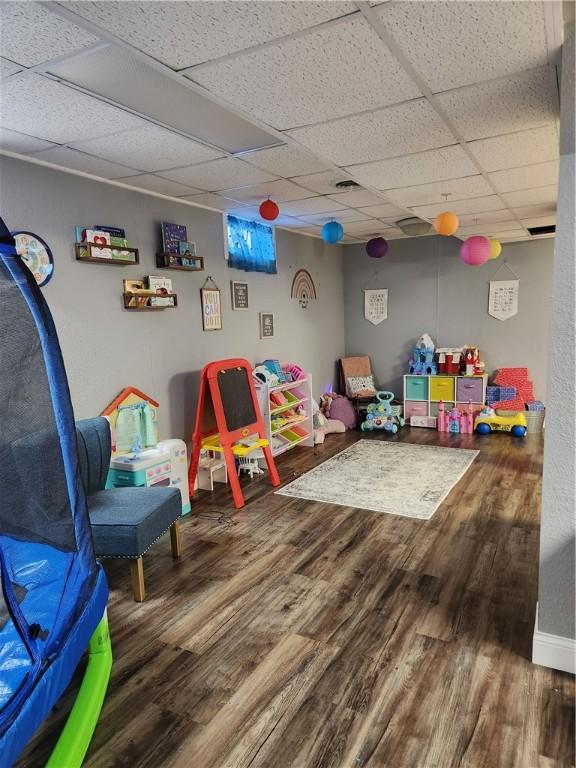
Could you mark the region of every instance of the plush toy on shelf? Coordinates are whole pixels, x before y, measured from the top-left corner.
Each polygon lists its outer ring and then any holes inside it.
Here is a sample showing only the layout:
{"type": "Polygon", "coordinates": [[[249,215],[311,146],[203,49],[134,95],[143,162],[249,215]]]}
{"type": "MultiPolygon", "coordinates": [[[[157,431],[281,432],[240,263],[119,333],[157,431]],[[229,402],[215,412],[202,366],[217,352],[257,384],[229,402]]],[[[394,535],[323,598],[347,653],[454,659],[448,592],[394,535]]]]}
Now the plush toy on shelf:
{"type": "Polygon", "coordinates": [[[362,431],[384,430],[395,434],[399,428],[404,426],[405,422],[404,417],[393,415],[391,404],[394,398],[394,393],[389,391],[378,391],[376,395],[377,402],[369,404],[367,410],[366,419],[360,426],[362,431]]]}

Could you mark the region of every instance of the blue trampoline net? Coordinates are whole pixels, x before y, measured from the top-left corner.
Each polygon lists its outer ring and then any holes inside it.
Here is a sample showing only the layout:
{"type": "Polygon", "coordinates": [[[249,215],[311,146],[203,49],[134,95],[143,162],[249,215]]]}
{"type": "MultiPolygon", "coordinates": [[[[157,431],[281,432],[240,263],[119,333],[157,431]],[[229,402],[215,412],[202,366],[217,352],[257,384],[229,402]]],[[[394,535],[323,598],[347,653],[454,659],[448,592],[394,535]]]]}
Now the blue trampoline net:
{"type": "Polygon", "coordinates": [[[17,255],[0,220],[0,392],[0,740],[64,645],[91,595],[98,575],[98,566],[94,558],[84,495],[78,470],[73,414],[58,342],[50,314],[32,276],[17,255]]]}

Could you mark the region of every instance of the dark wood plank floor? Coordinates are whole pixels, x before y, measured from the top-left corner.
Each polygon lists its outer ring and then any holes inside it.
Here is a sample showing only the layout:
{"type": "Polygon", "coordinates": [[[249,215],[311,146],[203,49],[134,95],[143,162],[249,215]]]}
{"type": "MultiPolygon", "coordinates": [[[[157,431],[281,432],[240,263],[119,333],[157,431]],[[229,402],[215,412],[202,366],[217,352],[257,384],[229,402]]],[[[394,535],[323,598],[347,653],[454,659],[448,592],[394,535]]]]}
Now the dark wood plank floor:
{"type": "MultiPolygon", "coordinates": [[[[87,760],[87,768],[397,768],[549,768],[574,764],[574,685],[572,677],[530,664],[536,598],[542,442],[540,435],[518,440],[502,434],[486,437],[440,435],[427,429],[404,429],[399,436],[376,435],[369,438],[479,448],[482,453],[429,522],[276,496],[262,479],[246,480],[247,507],[235,513],[225,486],[213,494],[202,492],[182,526],[184,558],[173,563],[168,540],[160,541],[145,558],[148,599],[140,606],[131,600],[128,564],[119,560],[105,563],[111,589],[109,614],[115,661],[108,694],[87,760]]],[[[297,449],[278,462],[282,478],[286,482],[354,442],[359,434],[333,435],[318,449],[297,449]]],[[[19,764],[28,768],[44,765],[75,694],[78,677],[19,764]]]]}

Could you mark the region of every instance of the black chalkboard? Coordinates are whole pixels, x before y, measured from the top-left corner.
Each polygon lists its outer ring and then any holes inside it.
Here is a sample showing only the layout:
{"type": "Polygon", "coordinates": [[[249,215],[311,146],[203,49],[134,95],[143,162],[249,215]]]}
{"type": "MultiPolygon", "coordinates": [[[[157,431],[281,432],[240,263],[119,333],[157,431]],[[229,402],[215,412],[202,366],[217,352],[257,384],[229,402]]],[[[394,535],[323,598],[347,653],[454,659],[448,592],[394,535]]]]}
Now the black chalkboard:
{"type": "Polygon", "coordinates": [[[249,375],[245,368],[231,368],[219,371],[217,379],[227,427],[230,432],[255,423],[257,419],[251,393],[249,375]]]}

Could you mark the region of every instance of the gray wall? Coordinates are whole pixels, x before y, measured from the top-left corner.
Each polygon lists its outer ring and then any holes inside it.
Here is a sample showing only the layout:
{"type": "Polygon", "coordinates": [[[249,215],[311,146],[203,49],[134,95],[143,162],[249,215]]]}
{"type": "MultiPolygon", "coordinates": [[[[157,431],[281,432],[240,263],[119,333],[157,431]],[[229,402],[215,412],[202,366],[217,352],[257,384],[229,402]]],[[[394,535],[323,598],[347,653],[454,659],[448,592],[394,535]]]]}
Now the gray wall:
{"type": "MultiPolygon", "coordinates": [[[[346,351],[348,355],[369,354],[379,383],[402,397],[402,377],[406,372],[411,347],[422,333],[429,332],[438,346],[461,346],[467,343],[478,346],[489,373],[500,366],[527,366],[534,381],[536,395],[545,402],[546,390],[548,319],[554,244],[552,239],[504,245],[501,257],[480,267],[470,267],[462,264],[457,253],[461,242],[453,238],[427,236],[401,241],[391,241],[388,255],[382,260],[368,258],[364,246],[346,246],[344,257],[346,332],[346,351]],[[520,279],[519,313],[504,323],[488,315],[488,282],[505,259],[520,279]],[[389,318],[375,327],[365,319],[363,310],[364,288],[389,288],[389,318]]],[[[496,279],[514,279],[509,271],[502,268],[496,279]]]]}
{"type": "Polygon", "coordinates": [[[278,276],[264,275],[229,269],[224,259],[222,218],[220,214],[131,191],[10,158],[1,157],[0,211],[10,229],[29,229],[46,239],[55,257],[55,275],[44,291],[58,330],[77,419],[97,414],[126,386],[135,385],[159,400],[161,405],[160,436],[189,437],[193,424],[199,370],[208,361],[243,356],[252,362],[270,357],[296,362],[312,372],[315,395],[332,386],[335,360],[344,353],[344,326],[342,292],[342,247],[324,245],[320,240],[277,230],[278,276]],[[140,249],[140,265],[126,268],[78,263],[74,257],[74,226],[99,224],[124,227],[131,242],[140,249]],[[157,272],[172,278],[179,303],[178,309],[154,313],[130,313],[121,308],[122,278],[137,278],[157,272]],[[199,254],[205,257],[205,271],[197,274],[156,270],[154,258],[159,245],[160,221],[186,223],[190,240],[196,241],[199,254]],[[212,275],[223,293],[223,332],[202,332],[200,288],[207,275],[212,275]],[[290,295],[293,274],[299,267],[310,270],[319,296],[304,311],[290,295]],[[232,312],[230,305],[230,279],[248,281],[250,310],[232,312]],[[258,311],[275,311],[275,339],[259,340],[258,311]]]}
{"type": "Polygon", "coordinates": [[[575,638],[575,531],[576,517],[575,478],[575,454],[576,394],[573,359],[576,348],[575,331],[575,206],[575,133],[574,129],[575,89],[574,24],[563,48],[561,98],[561,150],[556,240],[553,283],[553,299],[550,322],[549,364],[546,444],[544,463],[540,549],[539,609],[538,620],[540,631],[564,637],[575,638]]]}

